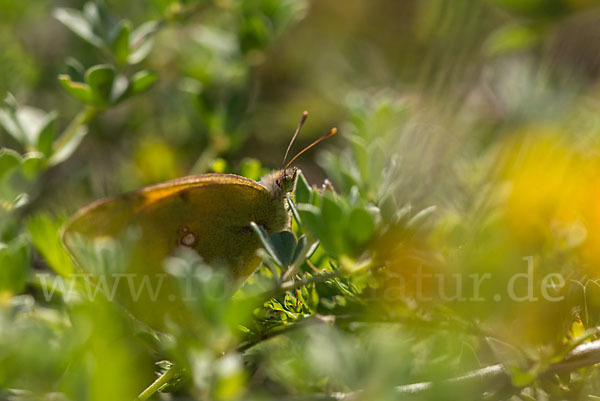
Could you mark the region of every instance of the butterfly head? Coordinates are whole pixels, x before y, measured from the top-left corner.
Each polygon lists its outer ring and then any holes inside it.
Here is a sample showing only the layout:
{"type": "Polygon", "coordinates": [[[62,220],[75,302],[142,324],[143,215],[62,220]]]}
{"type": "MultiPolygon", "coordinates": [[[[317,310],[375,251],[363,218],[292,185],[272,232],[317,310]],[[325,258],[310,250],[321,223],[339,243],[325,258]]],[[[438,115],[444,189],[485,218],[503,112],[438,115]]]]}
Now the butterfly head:
{"type": "Polygon", "coordinates": [[[263,177],[259,182],[262,185],[271,193],[273,199],[282,199],[288,193],[292,191],[297,175],[298,170],[295,166],[291,168],[283,169],[263,177]]]}
{"type": "Polygon", "coordinates": [[[295,166],[291,168],[288,168],[278,172],[279,175],[277,179],[278,181],[278,185],[284,193],[289,193],[293,189],[297,175],[298,170],[295,166]]]}

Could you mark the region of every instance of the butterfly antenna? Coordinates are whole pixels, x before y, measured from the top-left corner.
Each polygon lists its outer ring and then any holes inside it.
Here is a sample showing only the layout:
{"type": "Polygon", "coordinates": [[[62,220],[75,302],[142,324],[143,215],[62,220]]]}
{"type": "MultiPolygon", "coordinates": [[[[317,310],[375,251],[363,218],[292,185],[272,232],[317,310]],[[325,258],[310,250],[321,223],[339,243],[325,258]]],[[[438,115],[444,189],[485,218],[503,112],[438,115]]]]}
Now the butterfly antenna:
{"type": "Polygon", "coordinates": [[[285,170],[301,155],[306,151],[310,149],[322,141],[336,134],[338,129],[334,127],[328,132],[322,136],[306,147],[298,153],[285,165],[284,170],[285,170]]]}
{"type": "MultiPolygon", "coordinates": [[[[282,165],[284,165],[290,150],[295,140],[306,120],[308,115],[308,111],[304,111],[298,125],[294,134],[289,144],[282,162],[282,165]]],[[[286,170],[287,166],[283,169],[286,170]]]]}

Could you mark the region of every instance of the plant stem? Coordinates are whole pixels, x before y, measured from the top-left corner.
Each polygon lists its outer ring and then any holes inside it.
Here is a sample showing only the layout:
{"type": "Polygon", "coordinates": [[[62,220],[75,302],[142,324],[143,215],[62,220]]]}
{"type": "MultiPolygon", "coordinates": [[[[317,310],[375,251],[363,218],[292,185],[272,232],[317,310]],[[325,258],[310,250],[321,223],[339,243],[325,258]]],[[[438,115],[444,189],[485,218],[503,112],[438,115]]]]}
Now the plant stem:
{"type": "Polygon", "coordinates": [[[334,323],[337,317],[330,316],[313,315],[309,317],[298,321],[282,328],[270,330],[247,341],[240,344],[237,349],[238,352],[242,353],[252,347],[262,342],[283,334],[316,324],[329,323],[334,323]]]}
{"type": "Polygon", "coordinates": [[[144,401],[148,399],[160,389],[164,385],[175,376],[176,372],[175,366],[171,366],[163,373],[149,386],[145,390],[141,392],[137,398],[137,401],[144,401]]]}
{"type": "Polygon", "coordinates": [[[85,125],[98,113],[98,109],[92,106],[88,106],[78,113],[55,142],[54,145],[54,149],[56,150],[60,149],[68,143],[77,132],[81,126],[85,125]]]}
{"type": "MultiPolygon", "coordinates": [[[[512,384],[510,377],[502,364],[497,364],[469,372],[461,376],[437,382],[426,382],[409,384],[395,387],[395,393],[403,399],[423,399],[433,391],[438,393],[451,391],[458,395],[467,390],[470,394],[481,393],[487,393],[491,396],[484,398],[492,400],[507,399],[520,392],[521,388],[512,384]]],[[[580,368],[591,367],[600,363],[600,339],[592,342],[582,344],[574,348],[562,361],[552,364],[537,377],[540,379],[560,373],[570,372],[580,368]]],[[[363,399],[361,389],[353,392],[328,394],[322,393],[307,394],[302,396],[285,398],[286,401],[304,400],[319,401],[346,401],[363,399]]]]}
{"type": "MultiPolygon", "coordinates": [[[[446,388],[455,390],[466,389],[489,392],[495,389],[505,391],[508,389],[518,390],[519,388],[511,383],[510,377],[503,365],[497,364],[474,371],[468,373],[462,376],[442,381],[438,383],[428,382],[410,384],[396,387],[395,389],[399,394],[408,395],[422,395],[434,389],[446,388]]],[[[582,344],[574,348],[562,361],[552,364],[537,377],[539,378],[549,377],[556,374],[570,372],[585,367],[589,367],[600,363],[600,339],[592,342],[582,344]]]]}

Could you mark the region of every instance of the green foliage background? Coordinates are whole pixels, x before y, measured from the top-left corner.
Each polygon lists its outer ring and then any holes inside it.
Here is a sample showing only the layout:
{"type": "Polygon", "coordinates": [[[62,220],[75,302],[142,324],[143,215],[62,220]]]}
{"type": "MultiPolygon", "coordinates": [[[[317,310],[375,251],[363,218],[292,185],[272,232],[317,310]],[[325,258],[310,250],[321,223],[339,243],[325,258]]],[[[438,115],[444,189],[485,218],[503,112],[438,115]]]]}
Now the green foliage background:
{"type": "MultiPolygon", "coordinates": [[[[594,400],[600,392],[594,352],[571,362],[579,344],[597,345],[600,299],[595,281],[600,264],[600,218],[597,212],[599,159],[598,136],[598,2],[593,0],[533,0],[329,1],[283,0],[22,1],[0,0],[0,93],[5,94],[0,119],[0,398],[15,400],[251,399],[255,400],[436,399],[594,400]],[[336,125],[341,134],[303,156],[297,164],[303,172],[288,203],[294,217],[292,231],[269,235],[258,226],[253,227],[263,244],[261,268],[239,289],[218,266],[208,266],[193,253],[176,254],[165,261],[165,272],[178,280],[182,293],[195,295],[184,307],[190,318],[186,325],[166,321],[164,331],[150,328],[100,292],[90,297],[89,286],[62,246],[58,233],[67,216],[94,200],[188,174],[231,171],[254,179],[280,166],[285,147],[303,110],[310,110],[309,119],[294,147],[300,149],[336,125]],[[535,268],[536,302],[507,299],[505,290],[512,277],[526,271],[529,256],[535,268]],[[444,380],[499,363],[504,371],[476,383],[444,380]],[[460,289],[478,301],[458,299],[452,277],[474,275],[493,277],[477,291],[471,278],[460,289]],[[415,272],[432,278],[425,287],[413,280],[415,272]],[[540,288],[563,301],[552,302],[540,297],[540,288]],[[560,274],[567,282],[543,281],[549,274],[560,274]]],[[[117,271],[134,239],[127,234],[89,247],[89,271],[117,271]]]]}

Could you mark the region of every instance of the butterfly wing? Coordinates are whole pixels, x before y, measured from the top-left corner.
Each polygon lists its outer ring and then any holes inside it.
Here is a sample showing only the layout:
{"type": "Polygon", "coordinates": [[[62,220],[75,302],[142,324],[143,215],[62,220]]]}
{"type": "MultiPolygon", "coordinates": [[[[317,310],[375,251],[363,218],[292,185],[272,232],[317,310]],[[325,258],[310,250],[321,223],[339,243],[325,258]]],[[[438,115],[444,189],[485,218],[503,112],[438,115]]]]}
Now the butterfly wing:
{"type": "Polygon", "coordinates": [[[162,312],[154,308],[147,308],[147,302],[169,300],[171,312],[177,291],[176,284],[165,276],[162,266],[164,259],[181,247],[193,248],[210,264],[227,268],[235,279],[244,279],[257,267],[259,261],[255,251],[261,244],[249,225],[252,220],[263,226],[270,232],[282,229],[276,217],[283,206],[281,200],[273,199],[269,191],[256,182],[236,175],[218,174],[203,175],[186,177],[149,187],[111,199],[97,202],[77,213],[64,229],[63,240],[67,248],[83,270],[97,274],[98,269],[86,266],[88,247],[78,246],[83,238],[88,243],[101,242],[106,239],[116,240],[130,229],[137,230],[138,236],[125,266],[117,271],[129,281],[119,286],[117,296],[128,309],[139,310],[133,314],[147,322],[161,318],[162,312]],[[145,280],[154,291],[139,291],[145,280]],[[154,294],[160,285],[160,294],[154,294]]]}
{"type": "Polygon", "coordinates": [[[63,236],[64,242],[71,253],[77,259],[76,250],[71,247],[73,236],[82,236],[88,239],[115,238],[127,228],[139,226],[142,230],[142,240],[147,247],[160,249],[166,256],[179,246],[194,248],[208,262],[220,262],[228,264],[235,276],[247,275],[246,261],[255,259],[254,253],[259,244],[249,225],[250,221],[258,222],[269,231],[280,229],[274,220],[279,205],[275,205],[268,191],[256,182],[236,175],[224,174],[208,174],[181,178],[125,194],[118,197],[97,202],[78,212],[66,226],[63,236]]]}

